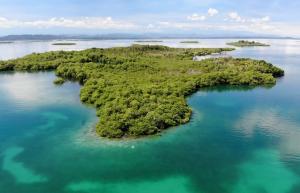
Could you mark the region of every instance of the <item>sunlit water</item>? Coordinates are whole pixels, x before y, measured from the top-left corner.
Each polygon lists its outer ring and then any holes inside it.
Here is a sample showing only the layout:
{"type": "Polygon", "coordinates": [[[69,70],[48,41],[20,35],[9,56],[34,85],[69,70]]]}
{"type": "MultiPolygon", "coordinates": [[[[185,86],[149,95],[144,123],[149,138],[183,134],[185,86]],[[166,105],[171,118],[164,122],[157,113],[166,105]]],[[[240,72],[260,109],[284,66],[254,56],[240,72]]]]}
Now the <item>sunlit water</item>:
{"type": "MultiPolygon", "coordinates": [[[[55,79],[54,73],[4,73],[0,75],[0,193],[160,193],[300,193],[300,185],[300,42],[296,40],[260,40],[273,45],[265,48],[248,48],[238,49],[230,54],[236,57],[248,57],[266,60],[282,67],[286,72],[285,77],[279,80],[277,85],[270,89],[261,88],[251,89],[245,87],[235,88],[226,88],[222,87],[200,91],[189,97],[188,102],[194,111],[191,123],[171,129],[159,136],[127,141],[115,141],[100,139],[93,132],[94,125],[97,121],[95,110],[80,103],[79,98],[80,85],[73,83],[68,83],[58,87],[51,82],[55,79]]],[[[93,47],[125,46],[132,44],[133,40],[113,41],[79,41],[76,46],[52,46],[50,42],[20,42],[0,46],[0,58],[7,59],[22,56],[29,53],[63,49],[70,50],[78,50],[93,47]]],[[[181,45],[179,40],[165,40],[163,44],[175,47],[224,47],[227,40],[200,40],[200,45],[188,44],[181,45]]]]}

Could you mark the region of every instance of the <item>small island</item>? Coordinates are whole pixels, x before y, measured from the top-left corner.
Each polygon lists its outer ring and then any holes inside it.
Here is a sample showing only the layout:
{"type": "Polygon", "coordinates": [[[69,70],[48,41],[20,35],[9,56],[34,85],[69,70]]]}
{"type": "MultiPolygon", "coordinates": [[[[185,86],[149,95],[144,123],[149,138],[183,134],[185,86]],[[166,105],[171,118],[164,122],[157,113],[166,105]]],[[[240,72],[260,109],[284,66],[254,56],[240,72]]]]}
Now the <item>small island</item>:
{"type": "Polygon", "coordinates": [[[160,40],[137,40],[134,42],[139,43],[160,43],[164,41],[160,40]]]}
{"type": "Polygon", "coordinates": [[[58,43],[54,43],[51,45],[61,45],[59,46],[64,45],[76,45],[76,43],[68,42],[60,42],[58,43]]]}
{"type": "Polygon", "coordinates": [[[230,42],[226,44],[229,45],[239,47],[251,47],[262,46],[262,47],[266,46],[270,46],[270,45],[254,41],[249,41],[242,40],[235,42],[230,42]]]}
{"type": "Polygon", "coordinates": [[[200,89],[220,85],[270,86],[276,84],[276,78],[284,75],[284,71],[262,60],[257,60],[241,58],[212,58],[199,61],[193,61],[193,57],[202,56],[234,50],[233,48],[173,48],[156,45],[133,45],[129,47],[106,48],[108,49],[93,48],[81,51],[54,51],[43,53],[34,53],[18,59],[4,61],[0,61],[0,71],[24,71],[31,72],[53,70],[59,78],[53,82],[57,84],[63,84],[65,80],[78,81],[82,86],[80,93],[80,98],[83,103],[92,105],[96,108],[99,121],[96,127],[96,131],[99,136],[110,138],[119,138],[138,137],[157,134],[168,128],[189,122],[193,111],[186,102],[186,98],[200,89]]]}
{"type": "Polygon", "coordinates": [[[11,44],[15,42],[12,41],[0,41],[0,44],[11,44]]]}
{"type": "Polygon", "coordinates": [[[199,42],[200,41],[196,41],[190,40],[192,41],[182,41],[179,43],[186,44],[198,44],[199,42]]]}

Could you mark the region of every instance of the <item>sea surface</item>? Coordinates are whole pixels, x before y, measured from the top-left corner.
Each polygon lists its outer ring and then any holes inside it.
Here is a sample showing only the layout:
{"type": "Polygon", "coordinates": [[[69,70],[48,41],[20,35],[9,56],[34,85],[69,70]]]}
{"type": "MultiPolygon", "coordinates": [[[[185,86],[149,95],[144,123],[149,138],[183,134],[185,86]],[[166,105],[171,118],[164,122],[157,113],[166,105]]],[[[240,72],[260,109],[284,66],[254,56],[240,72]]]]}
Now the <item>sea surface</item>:
{"type": "MultiPolygon", "coordinates": [[[[68,82],[61,86],[55,86],[52,82],[55,78],[54,72],[32,73],[0,73],[0,193],[300,193],[300,44],[300,40],[258,40],[264,43],[269,43],[272,47],[239,48],[235,51],[228,53],[234,57],[247,57],[265,60],[283,68],[286,76],[278,80],[277,85],[271,88],[219,87],[201,90],[187,99],[194,112],[190,123],[170,129],[158,136],[134,140],[112,140],[102,139],[95,136],[94,127],[97,121],[95,110],[91,107],[81,104],[79,98],[80,84],[68,82]]],[[[69,46],[53,46],[51,42],[17,42],[10,44],[0,44],[0,59],[9,59],[23,56],[33,52],[43,52],[51,50],[79,50],[94,47],[102,47],[127,46],[132,44],[134,40],[107,40],[105,41],[76,41],[77,45],[69,46]]],[[[225,43],[232,40],[199,39],[200,44],[180,44],[180,40],[169,40],[159,43],[174,47],[226,47],[225,43]]]]}

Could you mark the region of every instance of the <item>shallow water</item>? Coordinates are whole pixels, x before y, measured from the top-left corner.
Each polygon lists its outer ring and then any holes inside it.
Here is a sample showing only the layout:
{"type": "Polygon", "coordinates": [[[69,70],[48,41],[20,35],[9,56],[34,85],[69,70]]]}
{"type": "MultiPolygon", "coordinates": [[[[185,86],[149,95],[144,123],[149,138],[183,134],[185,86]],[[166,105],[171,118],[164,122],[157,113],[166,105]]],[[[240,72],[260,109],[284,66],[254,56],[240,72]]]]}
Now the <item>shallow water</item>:
{"type": "MultiPolygon", "coordinates": [[[[295,40],[260,40],[273,45],[265,48],[245,48],[234,51],[230,54],[237,57],[248,57],[267,60],[285,69],[286,74],[274,88],[258,88],[252,89],[244,87],[235,88],[221,87],[199,91],[187,99],[194,112],[191,122],[185,125],[170,129],[160,136],[128,141],[112,141],[95,137],[93,127],[97,120],[94,109],[81,104],[78,98],[80,87],[77,83],[67,83],[60,87],[51,84],[55,77],[53,73],[5,73],[0,75],[0,192],[7,193],[99,193],[129,193],[133,192],[140,193],[160,192],[199,193],[300,193],[300,92],[299,88],[300,78],[300,43],[295,40]]],[[[0,45],[0,58],[14,58],[34,51],[41,52],[54,49],[49,42],[20,42],[9,45],[0,45]]],[[[63,47],[63,49],[82,49],[90,47],[106,47],[127,45],[131,44],[132,40],[112,41],[80,42],[74,47],[63,47]]],[[[199,47],[225,46],[225,42],[231,40],[200,40],[199,47]]],[[[176,47],[187,46],[179,44],[180,40],[165,40],[163,44],[176,47]]]]}

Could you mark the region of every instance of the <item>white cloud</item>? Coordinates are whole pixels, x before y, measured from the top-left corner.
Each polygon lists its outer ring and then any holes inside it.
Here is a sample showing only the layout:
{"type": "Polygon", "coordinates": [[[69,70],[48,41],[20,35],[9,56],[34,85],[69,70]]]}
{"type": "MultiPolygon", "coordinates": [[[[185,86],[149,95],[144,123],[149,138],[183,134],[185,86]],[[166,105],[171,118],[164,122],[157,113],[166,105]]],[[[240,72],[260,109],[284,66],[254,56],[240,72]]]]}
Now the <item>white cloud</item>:
{"type": "Polygon", "coordinates": [[[171,25],[170,24],[170,22],[162,21],[161,21],[157,23],[160,25],[165,26],[171,25]]]}
{"type": "Polygon", "coordinates": [[[261,20],[265,22],[266,22],[270,21],[270,17],[268,16],[266,16],[261,19],[261,20]]]}
{"type": "Polygon", "coordinates": [[[270,23],[271,19],[269,16],[267,16],[260,18],[244,18],[240,16],[237,12],[231,12],[228,14],[228,18],[225,18],[224,21],[230,21],[228,22],[238,23],[238,25],[235,25],[231,23],[231,26],[235,26],[238,30],[239,29],[251,32],[260,32],[258,33],[266,32],[271,34],[273,33],[272,30],[275,30],[275,26],[270,23]]]}
{"type": "Polygon", "coordinates": [[[206,18],[206,16],[196,14],[195,12],[193,15],[187,17],[188,20],[193,21],[204,21],[206,18]]]}
{"type": "Polygon", "coordinates": [[[260,18],[244,18],[240,16],[237,12],[230,12],[228,15],[228,20],[226,17],[225,21],[229,21],[227,20],[243,23],[247,23],[245,22],[252,23],[265,23],[270,21],[271,20],[269,16],[267,16],[260,18]]]}
{"type": "Polygon", "coordinates": [[[212,17],[213,16],[217,15],[219,12],[218,10],[213,8],[209,8],[208,11],[208,15],[212,17]]]}
{"type": "Polygon", "coordinates": [[[245,19],[242,19],[240,15],[239,17],[239,14],[236,12],[230,12],[228,15],[231,20],[238,22],[245,22],[245,19]]]}
{"type": "Polygon", "coordinates": [[[8,19],[4,17],[0,17],[0,30],[19,28],[41,29],[56,28],[68,28],[88,30],[90,29],[103,30],[109,29],[117,31],[118,30],[126,30],[136,32],[144,32],[145,29],[155,32],[171,32],[178,29],[186,31],[201,30],[215,30],[234,31],[238,32],[243,31],[265,34],[269,34],[289,36],[299,36],[300,32],[300,28],[297,23],[291,23],[275,22],[268,16],[256,18],[248,18],[240,16],[237,12],[225,13],[225,18],[217,17],[210,21],[210,16],[220,14],[218,10],[211,8],[209,8],[206,14],[192,14],[186,18],[191,22],[177,21],[171,19],[159,22],[149,21],[144,19],[132,21],[120,20],[116,20],[110,17],[92,17],[70,18],[54,18],[39,20],[24,20],[8,19]]]}
{"type": "Polygon", "coordinates": [[[6,18],[2,17],[0,17],[0,28],[26,27],[30,27],[47,28],[55,27],[76,28],[101,29],[117,29],[132,28],[136,26],[132,23],[124,21],[118,21],[114,20],[110,17],[87,17],[75,19],[59,18],[53,18],[46,20],[33,20],[29,21],[15,20],[10,20],[6,18]]]}
{"type": "Polygon", "coordinates": [[[156,27],[152,24],[148,24],[147,27],[147,29],[154,29],[156,27]]]}
{"type": "Polygon", "coordinates": [[[206,20],[208,16],[211,17],[212,17],[218,14],[219,12],[218,10],[213,8],[209,8],[207,12],[207,15],[202,15],[195,13],[187,17],[188,20],[193,21],[202,21],[206,20]]]}
{"type": "Polygon", "coordinates": [[[270,21],[271,20],[269,16],[264,16],[266,17],[258,18],[253,18],[246,20],[246,21],[254,23],[266,23],[270,21]]]}
{"type": "Polygon", "coordinates": [[[15,20],[8,21],[10,20],[6,19],[8,18],[0,17],[0,28],[9,28],[14,26],[18,26],[19,22],[15,20]]]}
{"type": "MultiPolygon", "coordinates": [[[[273,25],[273,23],[260,22],[262,21],[259,18],[259,22],[246,22],[246,21],[242,23],[240,22],[220,21],[221,22],[214,21],[216,22],[182,22],[170,21],[158,22],[154,24],[155,28],[151,29],[151,30],[160,32],[176,30],[193,31],[205,30],[209,30],[213,31],[216,30],[221,31],[242,32],[240,31],[247,32],[251,32],[263,34],[276,34],[274,33],[278,27],[278,25],[273,25]]],[[[281,35],[282,33],[277,32],[276,35],[281,35]]]]}

